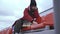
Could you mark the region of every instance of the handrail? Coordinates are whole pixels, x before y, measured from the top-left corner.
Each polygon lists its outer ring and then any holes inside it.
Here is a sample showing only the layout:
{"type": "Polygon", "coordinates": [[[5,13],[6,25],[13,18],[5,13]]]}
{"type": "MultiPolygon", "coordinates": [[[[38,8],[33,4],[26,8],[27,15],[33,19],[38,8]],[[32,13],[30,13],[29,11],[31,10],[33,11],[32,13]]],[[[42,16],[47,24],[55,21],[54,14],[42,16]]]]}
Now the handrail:
{"type": "Polygon", "coordinates": [[[52,7],[48,9],[43,11],[44,12],[38,13],[41,14],[50,10],[54,8],[52,7]]]}

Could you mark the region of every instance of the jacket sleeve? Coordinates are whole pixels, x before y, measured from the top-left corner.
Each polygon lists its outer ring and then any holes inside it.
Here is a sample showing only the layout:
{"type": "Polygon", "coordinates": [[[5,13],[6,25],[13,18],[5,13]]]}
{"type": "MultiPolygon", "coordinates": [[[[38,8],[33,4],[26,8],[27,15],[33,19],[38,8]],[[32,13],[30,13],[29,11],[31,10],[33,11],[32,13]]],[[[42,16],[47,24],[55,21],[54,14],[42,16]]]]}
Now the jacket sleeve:
{"type": "Polygon", "coordinates": [[[41,23],[42,18],[41,17],[40,15],[39,17],[38,9],[36,9],[35,12],[35,14],[34,14],[36,18],[36,21],[39,23],[37,24],[41,23]]]}
{"type": "Polygon", "coordinates": [[[36,9],[34,13],[34,15],[36,18],[40,17],[38,11],[38,9],[36,9]]]}
{"type": "Polygon", "coordinates": [[[33,19],[28,13],[28,11],[27,7],[24,11],[24,13],[25,19],[31,22],[33,19]]]}

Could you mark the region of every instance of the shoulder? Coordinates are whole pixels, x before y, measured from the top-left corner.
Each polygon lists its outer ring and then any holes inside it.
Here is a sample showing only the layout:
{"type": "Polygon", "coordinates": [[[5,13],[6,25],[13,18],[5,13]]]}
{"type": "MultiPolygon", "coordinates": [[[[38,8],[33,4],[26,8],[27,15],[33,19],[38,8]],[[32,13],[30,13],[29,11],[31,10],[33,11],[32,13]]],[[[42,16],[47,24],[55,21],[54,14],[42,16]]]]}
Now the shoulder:
{"type": "Polygon", "coordinates": [[[28,10],[30,9],[26,8],[25,7],[24,12],[28,12],[28,10]]]}
{"type": "Polygon", "coordinates": [[[25,8],[25,10],[29,10],[29,8],[25,8]]]}

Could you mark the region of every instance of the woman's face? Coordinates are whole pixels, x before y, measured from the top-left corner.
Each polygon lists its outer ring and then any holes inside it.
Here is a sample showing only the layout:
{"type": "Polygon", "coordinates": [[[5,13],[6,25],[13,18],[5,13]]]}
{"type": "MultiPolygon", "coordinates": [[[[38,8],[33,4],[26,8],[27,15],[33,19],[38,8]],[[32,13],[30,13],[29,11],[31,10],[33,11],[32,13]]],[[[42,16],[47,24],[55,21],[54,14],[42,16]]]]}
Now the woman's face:
{"type": "Polygon", "coordinates": [[[35,6],[30,7],[34,10],[38,8],[35,6]]]}

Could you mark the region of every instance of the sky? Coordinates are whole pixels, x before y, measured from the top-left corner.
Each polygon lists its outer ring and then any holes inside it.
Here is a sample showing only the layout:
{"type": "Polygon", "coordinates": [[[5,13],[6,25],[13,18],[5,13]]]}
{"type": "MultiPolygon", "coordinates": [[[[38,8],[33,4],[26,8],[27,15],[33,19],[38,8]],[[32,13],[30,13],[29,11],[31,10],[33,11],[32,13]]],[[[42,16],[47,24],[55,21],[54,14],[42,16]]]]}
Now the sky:
{"type": "MultiPolygon", "coordinates": [[[[24,9],[28,7],[30,3],[30,0],[0,0],[0,30],[10,26],[18,19],[23,17],[23,15],[24,9]]],[[[51,0],[44,0],[46,1],[42,0],[36,0],[39,13],[43,12],[43,11],[48,9],[52,7],[53,7],[53,1],[51,0]]]]}

